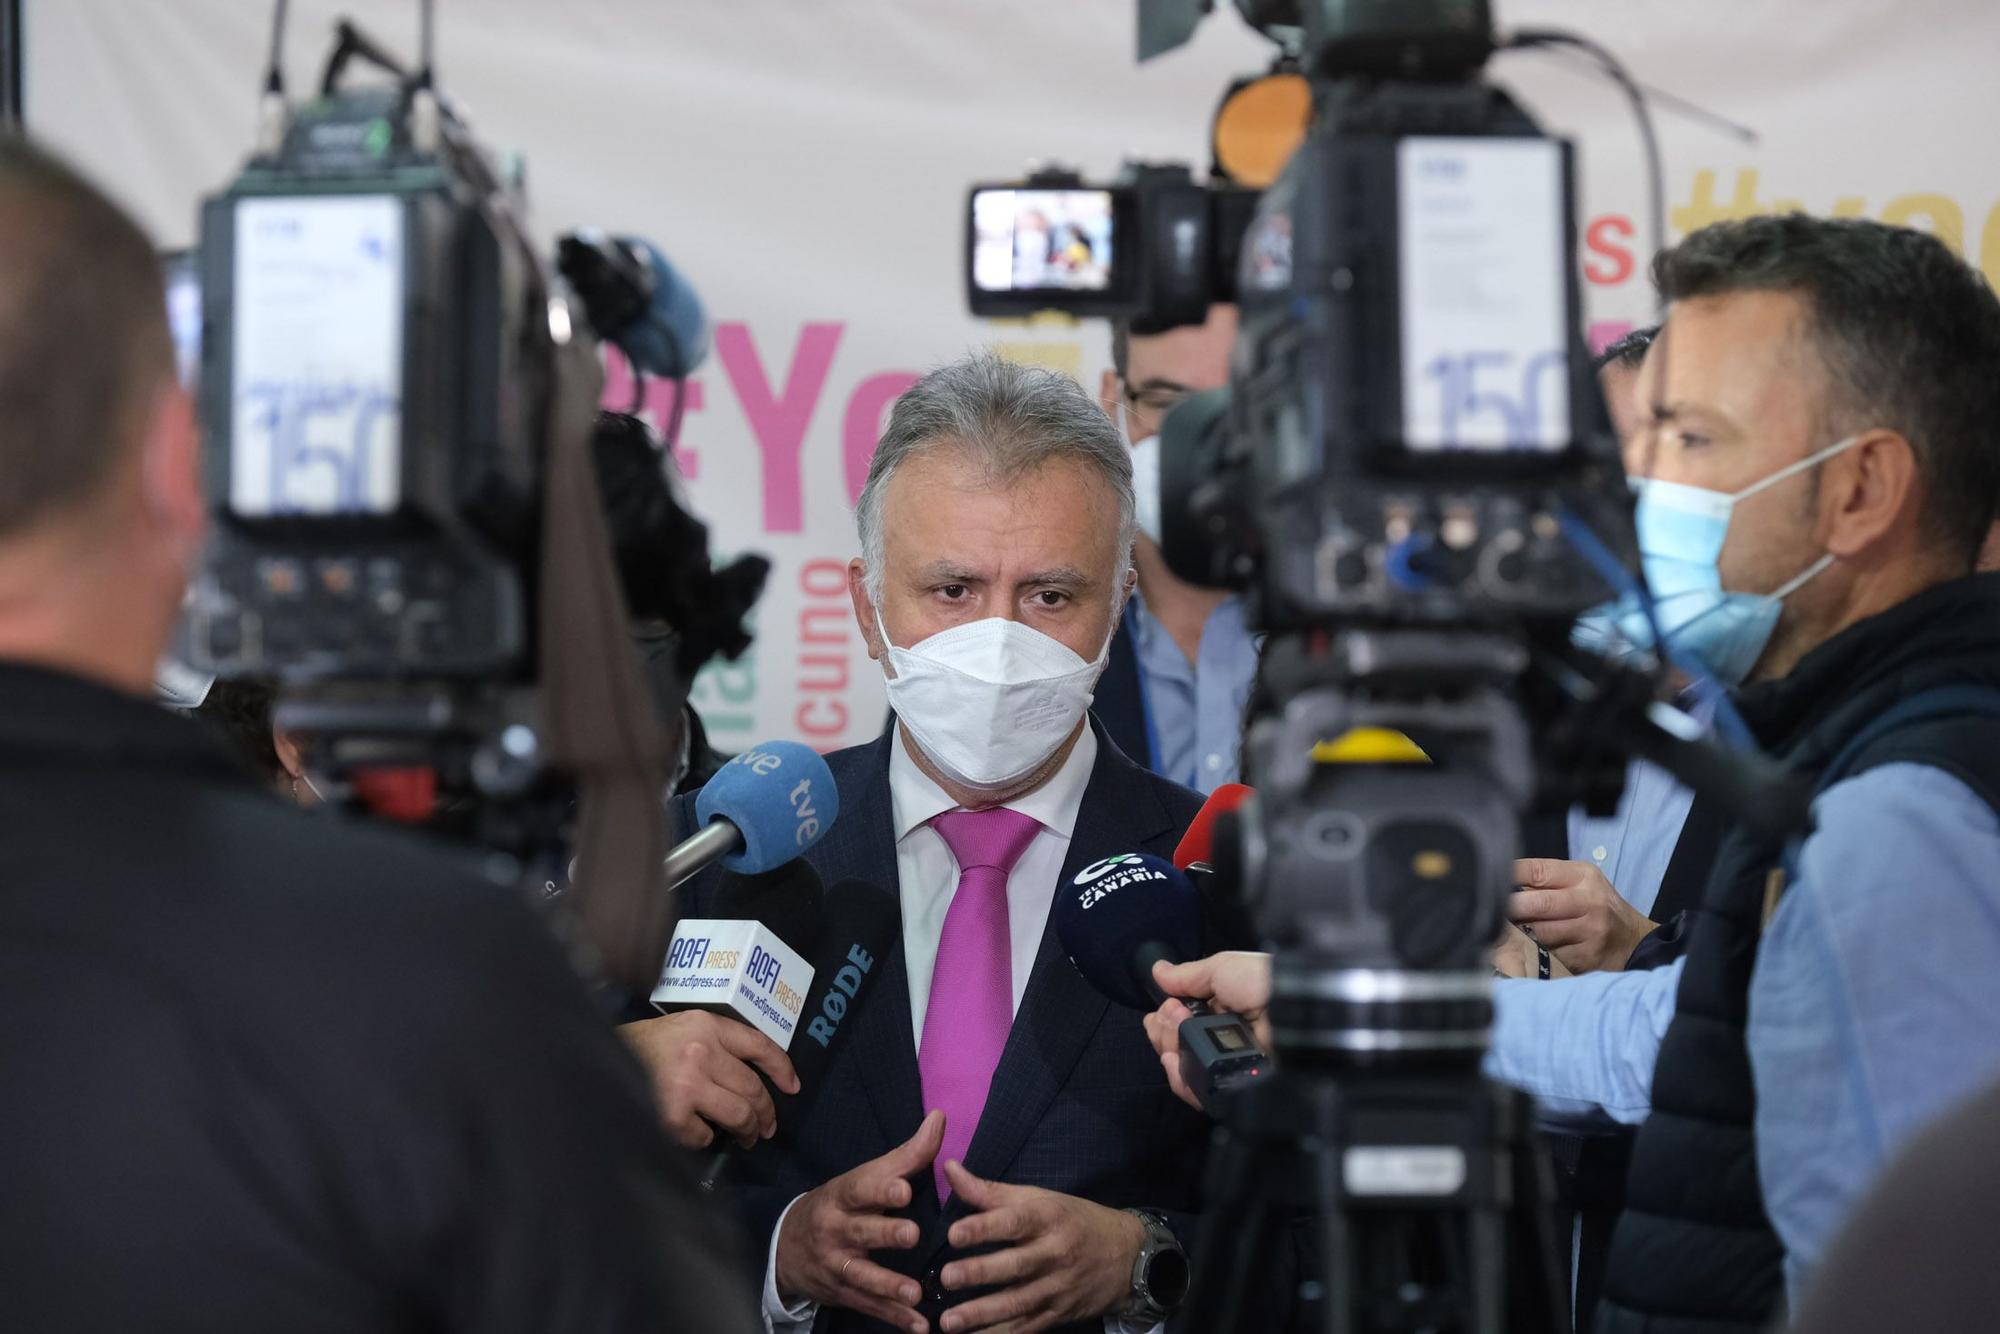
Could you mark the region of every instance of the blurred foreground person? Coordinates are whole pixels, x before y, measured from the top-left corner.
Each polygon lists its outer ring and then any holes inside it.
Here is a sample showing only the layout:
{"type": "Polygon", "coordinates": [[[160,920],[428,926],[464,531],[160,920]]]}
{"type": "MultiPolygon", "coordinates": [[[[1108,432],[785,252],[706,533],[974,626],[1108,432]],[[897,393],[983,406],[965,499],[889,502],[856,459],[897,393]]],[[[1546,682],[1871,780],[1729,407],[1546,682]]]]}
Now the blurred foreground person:
{"type": "Polygon", "coordinates": [[[140,229],[65,166],[14,138],[0,140],[0,816],[7,830],[8,871],[0,898],[0,1291],[7,1327],[43,1331],[752,1329],[722,1277],[736,1268],[714,1222],[697,1222],[690,1172],[657,1130],[644,1080],[525,901],[441,847],[305,815],[283,802],[206,729],[151,702],[154,669],[168,638],[204,528],[191,406],[175,380],[157,257],[140,229]]]}

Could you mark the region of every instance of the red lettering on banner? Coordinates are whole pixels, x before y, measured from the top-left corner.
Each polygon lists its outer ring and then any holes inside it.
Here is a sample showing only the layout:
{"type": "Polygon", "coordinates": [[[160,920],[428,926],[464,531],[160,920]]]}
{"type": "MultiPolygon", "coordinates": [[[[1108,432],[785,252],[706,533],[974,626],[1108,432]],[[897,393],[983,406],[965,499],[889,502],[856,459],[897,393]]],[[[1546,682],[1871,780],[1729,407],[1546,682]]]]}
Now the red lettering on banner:
{"type": "Polygon", "coordinates": [[[815,742],[824,741],[836,744],[846,731],[850,714],[842,696],[849,687],[852,614],[845,563],[827,557],[807,561],[800,569],[798,585],[806,600],[799,613],[798,640],[801,645],[817,645],[838,650],[802,653],[798,659],[797,696],[794,719],[798,732],[815,742]]]}
{"type": "Polygon", "coordinates": [[[844,563],[832,559],[822,558],[807,562],[800,571],[800,587],[809,596],[820,598],[838,597],[847,593],[849,586],[847,567],[844,563]]]}
{"type": "Polygon", "coordinates": [[[879,438],[884,410],[921,377],[913,371],[889,371],[876,374],[861,382],[850,396],[843,421],[843,454],[849,505],[856,503],[864,485],[874,449],[879,438]]]}
{"type": "Polygon", "coordinates": [[[1587,344],[1593,356],[1601,355],[1610,345],[1632,331],[1636,326],[1629,320],[1593,321],[1587,328],[1587,344]]]}
{"type": "MultiPolygon", "coordinates": [[[[607,343],[602,347],[605,377],[599,406],[610,411],[632,412],[648,420],[655,429],[663,432],[671,420],[677,387],[673,381],[656,377],[647,377],[639,401],[635,408],[633,373],[628,361],[616,346],[607,343]]],[[[686,407],[683,416],[682,441],[675,441],[674,463],[681,476],[690,482],[699,480],[699,456],[693,449],[684,446],[686,415],[702,410],[704,406],[703,386],[699,379],[689,379],[686,383],[686,407]]]]}
{"type": "Polygon", "coordinates": [[[843,691],[848,687],[850,665],[847,657],[821,654],[801,656],[799,681],[801,692],[832,693],[843,691]],[[816,677],[807,670],[811,668],[826,669],[816,677]]]}
{"type": "Polygon", "coordinates": [[[821,607],[804,609],[801,614],[800,641],[805,644],[846,644],[848,637],[846,631],[852,621],[850,608],[843,606],[838,608],[821,607]],[[831,630],[815,628],[815,622],[831,622],[831,630]]]}
{"type": "Polygon", "coordinates": [[[752,430],[763,463],[763,527],[769,533],[796,533],[803,530],[801,451],[813,414],[825,385],[844,326],[837,322],[813,322],[802,327],[781,392],[774,393],[746,323],[737,322],[718,325],[714,338],[716,350],[752,430]]]}
{"type": "Polygon", "coordinates": [[[807,736],[817,738],[837,738],[846,731],[849,715],[845,702],[837,698],[826,696],[815,696],[802,701],[795,710],[795,721],[800,732],[807,736]],[[820,710],[824,710],[823,722],[819,716],[820,710]]]}
{"type": "Polygon", "coordinates": [[[1619,244],[1613,237],[1621,237],[1628,241],[1636,234],[1632,219],[1623,215],[1606,215],[1591,222],[1585,232],[1585,244],[1592,257],[1585,260],[1583,271],[1587,280],[1596,285],[1609,286],[1624,283],[1632,276],[1635,266],[1635,257],[1631,246],[1619,244]],[[1597,257],[1602,257],[1605,263],[1599,263],[1597,257]]]}

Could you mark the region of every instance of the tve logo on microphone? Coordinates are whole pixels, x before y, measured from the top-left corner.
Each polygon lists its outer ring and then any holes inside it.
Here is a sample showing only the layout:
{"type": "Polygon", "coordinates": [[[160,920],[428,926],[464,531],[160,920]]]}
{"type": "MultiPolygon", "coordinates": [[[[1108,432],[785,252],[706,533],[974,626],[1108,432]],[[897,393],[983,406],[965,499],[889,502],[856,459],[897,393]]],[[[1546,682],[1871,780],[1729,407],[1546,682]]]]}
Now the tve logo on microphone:
{"type": "Polygon", "coordinates": [[[1078,892],[1079,907],[1087,910],[1119,889],[1137,884],[1162,882],[1168,879],[1164,872],[1148,866],[1139,854],[1127,853],[1104,859],[1079,871],[1071,883],[1078,892]]]}
{"type": "MultiPolygon", "coordinates": [[[[815,799],[813,776],[808,772],[790,786],[786,795],[796,821],[795,846],[803,850],[818,839],[824,824],[819,804],[815,799]]],[[[771,749],[751,748],[731,759],[728,764],[744,766],[760,777],[766,777],[777,773],[785,767],[785,757],[771,749]]]]}
{"type": "Polygon", "coordinates": [[[789,1050],[815,970],[771,931],[755,921],[684,919],[676,927],[661,979],[649,998],[658,1008],[668,1011],[693,1006],[723,1009],[755,1027],[782,1048],[789,1050]]]}

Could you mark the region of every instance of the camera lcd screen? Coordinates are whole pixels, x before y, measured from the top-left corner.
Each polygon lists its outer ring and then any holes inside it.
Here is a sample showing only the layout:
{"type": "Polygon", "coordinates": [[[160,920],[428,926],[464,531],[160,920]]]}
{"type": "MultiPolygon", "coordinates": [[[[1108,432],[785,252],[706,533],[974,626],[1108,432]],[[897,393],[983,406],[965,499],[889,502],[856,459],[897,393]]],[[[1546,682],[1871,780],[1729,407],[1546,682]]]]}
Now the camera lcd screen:
{"type": "Polygon", "coordinates": [[[231,511],[246,517],[384,515],[398,508],[401,486],[405,217],[401,200],[388,195],[246,198],[235,209],[229,494],[231,511]]]}
{"type": "Polygon", "coordinates": [[[1210,1030],[1210,1036],[1219,1050],[1230,1053],[1251,1050],[1251,1043],[1243,1029],[1237,1026],[1216,1026],[1210,1030]]]}
{"type": "Polygon", "coordinates": [[[973,194],[973,280],[976,288],[988,293],[1101,292],[1110,289],[1114,272],[1114,192],[1103,189],[995,189],[982,189],[973,194]]]}
{"type": "Polygon", "coordinates": [[[1570,351],[1567,192],[1561,147],[1552,140],[1496,137],[1409,137],[1397,142],[1397,177],[1403,446],[1412,452],[1559,453],[1571,444],[1570,351]]]}

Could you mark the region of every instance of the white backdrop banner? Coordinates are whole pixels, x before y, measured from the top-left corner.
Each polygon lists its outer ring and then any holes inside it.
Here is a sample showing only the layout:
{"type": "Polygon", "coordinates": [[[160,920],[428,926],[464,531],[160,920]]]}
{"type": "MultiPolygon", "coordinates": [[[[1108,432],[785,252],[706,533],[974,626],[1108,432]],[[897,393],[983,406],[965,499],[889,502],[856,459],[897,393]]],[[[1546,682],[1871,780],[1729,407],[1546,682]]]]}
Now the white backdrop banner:
{"type": "MultiPolygon", "coordinates": [[[[849,607],[844,566],[855,550],[851,511],[888,403],[923,370],[979,345],[1076,374],[1093,388],[1106,351],[1102,326],[1056,321],[984,324],[965,314],[960,270],[965,187],[1017,174],[1030,159],[1057,160],[1106,177],[1125,155],[1205,161],[1208,116],[1229,78],[1267,65],[1270,49],[1224,5],[1184,50],[1137,68],[1132,0],[448,0],[437,7],[439,79],[487,143],[525,156],[535,228],[543,239],[586,222],[653,238],[702,293],[715,326],[714,355],[690,382],[678,461],[722,551],[761,550],[775,561],[751,653],[705,673],[695,698],[721,747],[782,735],[827,748],[870,738],[884,720],[880,670],[868,660],[849,607]]],[[[1931,0],[1495,0],[1502,26],[1568,26],[1596,37],[1647,82],[1758,131],[1751,145],[1660,106],[1670,237],[1719,219],[1790,208],[1902,222],[1934,230],[2000,280],[2000,158],[1979,146],[1992,109],[1991,53],[2000,49],[2000,4],[1931,0]]],[[[251,145],[271,7],[267,0],[27,0],[24,26],[26,123],[130,204],[167,248],[191,243],[198,199],[233,176],[251,145]]],[[[1491,71],[1552,128],[1581,143],[1582,262],[1592,342],[1601,344],[1648,314],[1646,191],[1636,137],[1618,95],[1567,57],[1502,56],[1491,71]]],[[[294,0],[286,52],[292,89],[315,85],[336,18],[347,15],[397,50],[415,50],[415,0],[294,0]]],[[[665,420],[670,388],[651,386],[647,415],[665,420]]],[[[631,388],[614,369],[606,401],[623,404],[631,388]]]]}

